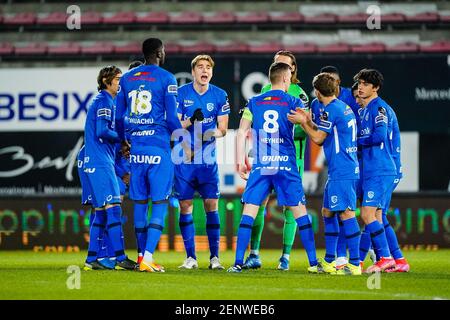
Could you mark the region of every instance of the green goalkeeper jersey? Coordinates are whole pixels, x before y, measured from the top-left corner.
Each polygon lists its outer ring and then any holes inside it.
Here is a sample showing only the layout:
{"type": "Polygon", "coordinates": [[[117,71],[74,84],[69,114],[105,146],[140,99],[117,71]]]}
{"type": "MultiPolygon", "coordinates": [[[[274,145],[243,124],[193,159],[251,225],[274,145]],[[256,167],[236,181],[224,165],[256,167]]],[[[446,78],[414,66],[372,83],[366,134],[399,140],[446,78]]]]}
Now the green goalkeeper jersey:
{"type": "MultiPolygon", "coordinates": [[[[295,125],[294,137],[294,141],[296,150],[296,160],[298,168],[299,168],[300,176],[303,177],[304,167],[304,157],[306,145],[306,134],[300,125],[295,125]]],[[[309,108],[309,99],[307,95],[303,89],[299,85],[291,83],[291,84],[288,90],[288,94],[297,98],[301,99],[305,107],[305,108],[309,108]]],[[[264,93],[271,90],[271,83],[262,88],[261,93],[264,93]]]]}

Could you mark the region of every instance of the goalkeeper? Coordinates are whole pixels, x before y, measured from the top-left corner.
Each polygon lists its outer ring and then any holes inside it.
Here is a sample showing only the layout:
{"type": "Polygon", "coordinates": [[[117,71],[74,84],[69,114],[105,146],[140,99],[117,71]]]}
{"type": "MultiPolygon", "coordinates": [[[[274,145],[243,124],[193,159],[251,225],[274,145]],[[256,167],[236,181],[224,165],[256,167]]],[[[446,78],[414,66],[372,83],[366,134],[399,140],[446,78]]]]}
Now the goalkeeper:
{"type": "MultiPolygon", "coordinates": [[[[261,267],[261,261],[259,255],[259,251],[262,232],[264,225],[264,219],[266,212],[268,197],[260,208],[254,222],[251,235],[250,247],[251,251],[242,268],[256,269],[261,267]]],[[[298,68],[295,56],[289,51],[282,50],[276,53],[274,57],[274,62],[280,62],[288,64],[291,68],[291,85],[289,86],[288,93],[296,98],[300,98],[305,107],[309,109],[308,105],[309,101],[308,97],[302,88],[298,85],[300,82],[297,77],[298,68]]],[[[283,230],[283,250],[282,255],[279,260],[278,270],[289,271],[289,258],[295,237],[297,226],[292,212],[284,207],[285,220],[283,230]]],[[[294,138],[296,153],[296,161],[299,169],[300,177],[303,177],[304,167],[304,157],[306,142],[306,135],[300,125],[295,125],[294,138]]],[[[261,94],[271,90],[271,83],[262,88],[261,94]]]]}

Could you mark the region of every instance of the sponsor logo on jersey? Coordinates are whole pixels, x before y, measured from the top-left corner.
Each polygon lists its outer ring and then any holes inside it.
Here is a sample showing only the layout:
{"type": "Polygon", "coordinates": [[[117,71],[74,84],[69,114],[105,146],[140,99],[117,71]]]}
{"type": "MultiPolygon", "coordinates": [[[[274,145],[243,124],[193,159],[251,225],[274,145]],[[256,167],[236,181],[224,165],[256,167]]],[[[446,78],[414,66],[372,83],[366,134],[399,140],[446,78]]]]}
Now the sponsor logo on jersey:
{"type": "Polygon", "coordinates": [[[159,156],[145,155],[131,155],[130,158],[131,163],[135,163],[144,164],[142,163],[149,164],[160,164],[161,160],[161,157],[159,156]]]}
{"type": "Polygon", "coordinates": [[[370,129],[367,127],[363,129],[359,132],[361,132],[361,136],[368,135],[370,134],[370,129]]]}
{"type": "Polygon", "coordinates": [[[230,108],[229,102],[227,97],[226,105],[225,103],[221,108],[223,113],[227,112],[231,109],[230,108]]]}
{"type": "Polygon", "coordinates": [[[150,136],[154,135],[155,131],[156,130],[146,130],[142,131],[136,131],[132,133],[132,136],[150,136]]]}
{"type": "Polygon", "coordinates": [[[267,98],[266,96],[263,100],[267,101],[270,100],[277,101],[281,100],[281,97],[276,97],[268,96],[267,98]]]}
{"type": "Polygon", "coordinates": [[[204,119],[202,122],[204,124],[206,124],[211,123],[215,121],[215,117],[213,116],[205,118],[204,119]]]}
{"type": "Polygon", "coordinates": [[[168,93],[177,94],[177,85],[169,85],[168,88],[168,93]]]}
{"type": "Polygon", "coordinates": [[[281,162],[285,161],[284,162],[289,160],[289,157],[287,156],[263,156],[262,159],[263,162],[267,162],[272,161],[272,162],[276,161],[281,162]]]}
{"type": "Polygon", "coordinates": [[[214,107],[214,104],[212,103],[207,103],[207,109],[209,112],[213,111],[214,107]]]}
{"type": "Polygon", "coordinates": [[[106,108],[102,108],[97,111],[97,117],[102,117],[104,116],[110,118],[111,116],[111,109],[106,108]]]}
{"type": "Polygon", "coordinates": [[[357,152],[357,147],[355,146],[351,147],[348,147],[344,150],[346,150],[346,153],[350,153],[357,152]]]}

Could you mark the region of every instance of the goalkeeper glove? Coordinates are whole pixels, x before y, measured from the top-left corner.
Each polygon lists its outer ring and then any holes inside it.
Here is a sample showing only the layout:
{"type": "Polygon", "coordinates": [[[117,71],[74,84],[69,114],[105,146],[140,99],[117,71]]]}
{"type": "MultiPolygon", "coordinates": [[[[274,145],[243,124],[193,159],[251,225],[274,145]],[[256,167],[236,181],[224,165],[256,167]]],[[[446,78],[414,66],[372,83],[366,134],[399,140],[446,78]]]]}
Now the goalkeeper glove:
{"type": "Polygon", "coordinates": [[[199,108],[195,110],[192,116],[190,119],[191,124],[194,124],[194,121],[202,121],[204,120],[204,116],[202,111],[201,108],[199,108]]]}

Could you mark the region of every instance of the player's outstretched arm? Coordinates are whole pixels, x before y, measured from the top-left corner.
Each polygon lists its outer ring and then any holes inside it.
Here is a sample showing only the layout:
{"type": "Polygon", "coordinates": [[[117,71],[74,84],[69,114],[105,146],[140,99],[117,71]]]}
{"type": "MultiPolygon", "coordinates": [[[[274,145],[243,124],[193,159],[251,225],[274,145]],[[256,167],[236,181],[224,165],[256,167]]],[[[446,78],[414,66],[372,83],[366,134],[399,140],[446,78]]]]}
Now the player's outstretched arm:
{"type": "Polygon", "coordinates": [[[327,133],[318,129],[317,125],[312,121],[310,113],[307,113],[302,110],[298,108],[297,110],[290,110],[290,114],[287,116],[289,121],[294,124],[300,124],[303,128],[307,135],[318,145],[322,145],[327,136],[327,133]]]}
{"type": "Polygon", "coordinates": [[[247,168],[245,161],[245,142],[247,134],[251,127],[251,121],[242,117],[239,128],[237,132],[236,141],[236,160],[237,168],[238,172],[242,179],[246,180],[248,179],[247,168]]]}

